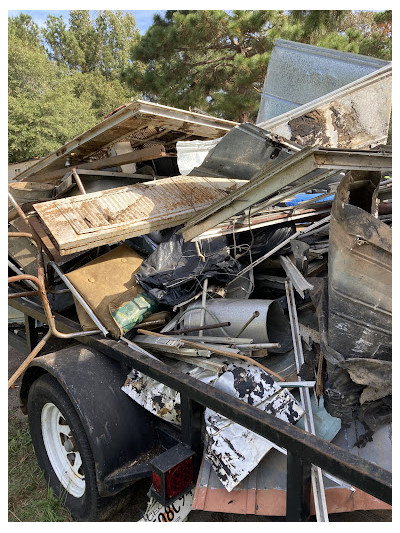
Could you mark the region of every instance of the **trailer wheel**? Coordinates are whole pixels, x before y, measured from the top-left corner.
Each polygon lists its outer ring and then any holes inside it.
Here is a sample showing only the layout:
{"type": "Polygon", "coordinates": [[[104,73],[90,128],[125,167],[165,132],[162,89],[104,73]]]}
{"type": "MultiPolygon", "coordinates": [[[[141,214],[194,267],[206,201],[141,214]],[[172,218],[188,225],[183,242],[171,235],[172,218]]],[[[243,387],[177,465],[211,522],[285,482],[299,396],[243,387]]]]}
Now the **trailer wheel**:
{"type": "Polygon", "coordinates": [[[28,415],[31,436],[39,465],[44,472],[45,478],[54,493],[70,511],[74,519],[80,521],[90,521],[99,520],[110,505],[111,498],[100,498],[97,488],[93,456],[82,424],[69,398],[59,383],[51,375],[46,374],[35,381],[29,391],[28,404],[28,415]]]}

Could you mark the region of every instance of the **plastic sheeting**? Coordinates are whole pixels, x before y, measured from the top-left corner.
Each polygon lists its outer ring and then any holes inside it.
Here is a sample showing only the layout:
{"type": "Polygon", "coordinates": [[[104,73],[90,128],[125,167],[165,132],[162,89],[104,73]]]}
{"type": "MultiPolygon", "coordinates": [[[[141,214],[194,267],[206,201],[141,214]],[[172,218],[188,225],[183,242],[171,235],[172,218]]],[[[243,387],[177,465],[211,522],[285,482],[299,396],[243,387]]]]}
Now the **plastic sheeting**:
{"type": "Polygon", "coordinates": [[[195,243],[190,242],[184,243],[182,236],[175,233],[171,238],[161,243],[142,265],[140,269],[135,276],[138,283],[159,302],[170,306],[174,306],[189,299],[202,289],[202,282],[207,278],[212,278],[222,283],[226,283],[234,278],[241,268],[240,263],[231,257],[229,251],[225,237],[202,240],[199,245],[202,256],[198,254],[195,243]]]}

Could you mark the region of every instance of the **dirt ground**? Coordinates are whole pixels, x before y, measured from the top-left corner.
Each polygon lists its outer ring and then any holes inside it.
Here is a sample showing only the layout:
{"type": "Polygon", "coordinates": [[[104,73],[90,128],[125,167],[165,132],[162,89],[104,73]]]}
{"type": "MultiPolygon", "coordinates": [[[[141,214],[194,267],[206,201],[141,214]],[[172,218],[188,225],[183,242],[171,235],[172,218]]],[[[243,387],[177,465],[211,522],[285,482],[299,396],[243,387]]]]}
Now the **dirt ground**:
{"type": "MultiPolygon", "coordinates": [[[[124,504],[123,508],[109,517],[106,521],[117,522],[132,522],[140,520],[148,502],[147,494],[150,484],[149,480],[142,480],[136,483],[132,494],[124,504]]],[[[192,511],[188,517],[188,522],[271,522],[284,521],[284,517],[270,517],[247,515],[242,515],[223,513],[211,513],[200,511],[192,511]]],[[[368,521],[377,522],[383,521],[389,523],[392,519],[392,511],[357,511],[357,512],[341,514],[333,514],[329,516],[331,522],[364,522],[368,521]]],[[[8,396],[8,408],[9,420],[18,419],[27,424],[27,418],[21,411],[19,407],[19,380],[17,380],[15,388],[9,389],[8,396]]],[[[9,376],[11,376],[24,359],[26,355],[9,346],[9,361],[8,366],[9,376]]],[[[56,349],[55,345],[50,345],[50,349],[56,349]]],[[[47,350],[42,352],[45,353],[51,350],[47,350]]]]}

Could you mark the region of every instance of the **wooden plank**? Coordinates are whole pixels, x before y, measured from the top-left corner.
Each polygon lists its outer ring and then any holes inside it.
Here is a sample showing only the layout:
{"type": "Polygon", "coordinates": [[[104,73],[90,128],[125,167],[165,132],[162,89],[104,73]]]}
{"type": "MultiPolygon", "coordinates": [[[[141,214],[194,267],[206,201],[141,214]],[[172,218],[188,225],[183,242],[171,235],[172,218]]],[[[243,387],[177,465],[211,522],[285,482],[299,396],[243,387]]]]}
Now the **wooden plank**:
{"type": "MultiPolygon", "coordinates": [[[[167,155],[163,146],[157,144],[143,149],[130,152],[116,156],[101,159],[86,163],[80,163],[74,168],[96,170],[94,169],[110,168],[127,164],[134,163],[167,156],[167,155]]],[[[53,181],[63,177],[68,171],[68,167],[54,171],[48,172],[43,172],[37,177],[37,181],[44,182],[53,181]]]]}
{"type": "Polygon", "coordinates": [[[81,250],[89,249],[102,244],[118,242],[127,238],[166,228],[172,227],[182,223],[193,215],[247,182],[243,180],[236,180],[221,178],[208,178],[189,176],[179,176],[170,178],[131,185],[68,198],[64,198],[34,205],[35,209],[48,229],[57,245],[62,256],[81,250]]]}

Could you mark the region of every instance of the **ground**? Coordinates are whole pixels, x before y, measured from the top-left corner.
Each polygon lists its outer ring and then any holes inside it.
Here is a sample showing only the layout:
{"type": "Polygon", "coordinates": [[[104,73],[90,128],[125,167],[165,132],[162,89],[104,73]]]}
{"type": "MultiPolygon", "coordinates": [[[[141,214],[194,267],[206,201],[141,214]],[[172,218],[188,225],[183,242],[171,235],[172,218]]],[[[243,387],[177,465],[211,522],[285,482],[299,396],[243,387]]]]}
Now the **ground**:
{"type": "MultiPolygon", "coordinates": [[[[19,407],[19,379],[14,388],[8,391],[9,446],[9,492],[8,515],[9,521],[30,522],[41,521],[39,522],[73,521],[68,512],[48,489],[37,464],[29,434],[27,417],[23,415],[19,407]]],[[[140,520],[146,507],[149,484],[149,480],[142,480],[136,484],[132,493],[124,503],[123,508],[113,513],[107,520],[114,522],[134,522],[140,520]]],[[[282,517],[268,517],[222,513],[211,513],[199,511],[192,511],[188,518],[188,522],[269,522],[283,521],[282,517]]],[[[392,518],[392,511],[360,511],[351,513],[330,515],[330,522],[352,522],[379,521],[390,522],[392,518]]],[[[17,369],[24,359],[25,355],[9,346],[9,377],[17,369]]]]}

